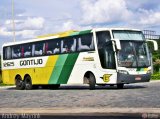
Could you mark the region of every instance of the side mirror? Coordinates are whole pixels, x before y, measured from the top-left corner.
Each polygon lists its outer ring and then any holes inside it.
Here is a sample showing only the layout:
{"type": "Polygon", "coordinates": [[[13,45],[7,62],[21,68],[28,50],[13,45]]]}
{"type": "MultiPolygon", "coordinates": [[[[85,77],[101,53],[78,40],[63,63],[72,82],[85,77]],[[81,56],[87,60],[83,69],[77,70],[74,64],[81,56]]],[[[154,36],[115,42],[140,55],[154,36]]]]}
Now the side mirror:
{"type": "Polygon", "coordinates": [[[158,49],[158,45],[156,41],[155,40],[151,40],[147,39],[146,41],[148,42],[152,42],[154,46],[154,51],[157,51],[158,49]]]}
{"type": "Polygon", "coordinates": [[[121,50],[121,46],[120,41],[119,39],[112,39],[113,42],[114,40],[117,50],[121,50]]]}

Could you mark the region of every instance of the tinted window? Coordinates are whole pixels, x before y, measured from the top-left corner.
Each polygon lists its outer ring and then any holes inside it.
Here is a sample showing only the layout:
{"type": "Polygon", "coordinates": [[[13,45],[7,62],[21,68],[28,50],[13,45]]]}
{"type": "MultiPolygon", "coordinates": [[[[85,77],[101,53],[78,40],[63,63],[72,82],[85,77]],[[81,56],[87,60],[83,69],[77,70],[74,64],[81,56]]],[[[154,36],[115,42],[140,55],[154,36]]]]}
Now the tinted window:
{"type": "Polygon", "coordinates": [[[107,69],[114,69],[116,68],[115,61],[114,53],[112,45],[110,33],[106,31],[104,32],[97,32],[96,34],[97,38],[98,48],[99,56],[102,68],[107,69]]]}
{"type": "Polygon", "coordinates": [[[89,33],[91,34],[87,34],[71,36],[64,38],[60,38],[43,41],[33,43],[29,43],[23,44],[7,47],[5,47],[3,52],[4,54],[4,59],[7,59],[24,58],[37,56],[52,55],[57,54],[70,53],[87,51],[91,51],[95,49],[94,44],[93,38],[93,34],[89,33]]]}
{"type": "Polygon", "coordinates": [[[26,44],[22,46],[22,57],[31,57],[32,55],[32,44],[26,44]]]}
{"type": "Polygon", "coordinates": [[[45,44],[45,54],[49,55],[53,54],[57,54],[60,53],[60,41],[56,39],[52,39],[54,40],[47,41],[45,44]]]}
{"type": "Polygon", "coordinates": [[[32,56],[40,56],[44,54],[46,53],[44,53],[45,51],[45,43],[41,42],[37,43],[34,43],[32,47],[32,56]]]}
{"type": "Polygon", "coordinates": [[[81,51],[87,51],[94,50],[94,46],[93,35],[91,34],[85,34],[87,35],[82,35],[77,38],[78,40],[78,49],[76,50],[81,51]]]}
{"type": "Polygon", "coordinates": [[[70,38],[65,38],[61,40],[61,53],[67,53],[76,52],[76,48],[77,42],[76,38],[72,37],[68,37],[70,38]]]}
{"type": "Polygon", "coordinates": [[[3,59],[11,59],[11,47],[4,47],[3,52],[3,59]]]}
{"type": "Polygon", "coordinates": [[[20,45],[15,45],[17,46],[12,46],[12,58],[20,58],[22,54],[22,50],[20,45]]]}

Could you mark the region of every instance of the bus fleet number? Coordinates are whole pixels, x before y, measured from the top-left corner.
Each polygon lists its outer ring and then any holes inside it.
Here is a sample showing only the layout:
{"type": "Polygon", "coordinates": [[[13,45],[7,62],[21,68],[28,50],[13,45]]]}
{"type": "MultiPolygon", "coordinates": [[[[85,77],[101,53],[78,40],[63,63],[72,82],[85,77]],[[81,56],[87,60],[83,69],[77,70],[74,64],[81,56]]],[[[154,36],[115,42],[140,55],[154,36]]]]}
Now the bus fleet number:
{"type": "Polygon", "coordinates": [[[14,62],[6,62],[2,64],[5,66],[3,67],[7,67],[14,66],[14,62]]]}

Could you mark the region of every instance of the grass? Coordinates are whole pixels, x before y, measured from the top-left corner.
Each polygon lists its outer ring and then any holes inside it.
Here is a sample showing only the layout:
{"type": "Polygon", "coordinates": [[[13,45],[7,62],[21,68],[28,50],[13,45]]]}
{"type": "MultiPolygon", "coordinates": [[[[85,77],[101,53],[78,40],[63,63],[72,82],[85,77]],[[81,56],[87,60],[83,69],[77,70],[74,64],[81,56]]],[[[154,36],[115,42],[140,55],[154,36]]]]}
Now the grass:
{"type": "Polygon", "coordinates": [[[152,74],[151,79],[154,80],[160,80],[160,72],[155,72],[157,73],[152,74]]]}
{"type": "Polygon", "coordinates": [[[12,84],[8,84],[0,83],[0,86],[15,86],[12,84]]]}

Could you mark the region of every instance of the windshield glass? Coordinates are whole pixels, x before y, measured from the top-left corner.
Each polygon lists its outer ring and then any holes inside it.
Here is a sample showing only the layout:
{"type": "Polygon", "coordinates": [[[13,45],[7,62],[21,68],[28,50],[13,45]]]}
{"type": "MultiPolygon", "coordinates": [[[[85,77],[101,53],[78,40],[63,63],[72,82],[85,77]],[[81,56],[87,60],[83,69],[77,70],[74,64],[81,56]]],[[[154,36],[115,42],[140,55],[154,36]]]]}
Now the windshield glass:
{"type": "Polygon", "coordinates": [[[126,67],[146,67],[150,66],[150,59],[147,52],[147,47],[145,43],[143,42],[127,41],[121,41],[122,50],[120,50],[118,54],[118,58],[119,66],[126,67]]]}
{"type": "Polygon", "coordinates": [[[133,41],[137,40],[135,41],[141,41],[139,40],[144,41],[144,37],[141,31],[133,31],[119,30],[114,30],[113,32],[114,38],[116,38],[120,40],[135,40],[133,41]]]}
{"type": "Polygon", "coordinates": [[[118,61],[119,66],[124,67],[132,68],[139,67],[146,67],[150,66],[150,58],[148,49],[147,45],[144,40],[143,34],[141,32],[137,31],[113,31],[114,38],[116,38],[120,39],[120,41],[122,49],[117,53],[118,61]]]}

